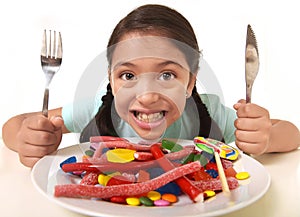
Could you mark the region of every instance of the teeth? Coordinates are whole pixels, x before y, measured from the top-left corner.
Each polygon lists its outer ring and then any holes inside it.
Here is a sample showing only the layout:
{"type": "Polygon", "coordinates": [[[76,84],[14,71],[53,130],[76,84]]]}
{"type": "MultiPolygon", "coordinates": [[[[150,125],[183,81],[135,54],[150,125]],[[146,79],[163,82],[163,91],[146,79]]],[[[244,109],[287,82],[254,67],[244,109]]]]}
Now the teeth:
{"type": "Polygon", "coordinates": [[[148,115],[144,113],[142,113],[136,112],[136,116],[138,120],[149,123],[154,122],[162,118],[163,118],[164,113],[162,112],[153,113],[148,115]]]}

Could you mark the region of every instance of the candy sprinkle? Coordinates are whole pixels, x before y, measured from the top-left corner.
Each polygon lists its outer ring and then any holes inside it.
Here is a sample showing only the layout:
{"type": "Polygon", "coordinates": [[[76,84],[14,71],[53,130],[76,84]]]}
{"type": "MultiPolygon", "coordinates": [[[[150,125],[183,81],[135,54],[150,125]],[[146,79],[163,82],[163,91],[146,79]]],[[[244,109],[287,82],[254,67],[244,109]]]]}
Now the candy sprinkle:
{"type": "Polygon", "coordinates": [[[161,198],[164,200],[171,202],[169,203],[173,203],[177,202],[177,198],[176,195],[168,193],[164,193],[166,194],[163,194],[161,198]]]}
{"type": "Polygon", "coordinates": [[[251,176],[250,175],[248,172],[238,172],[235,176],[238,180],[242,180],[247,179],[251,176]]]}
{"type": "Polygon", "coordinates": [[[161,194],[159,192],[155,191],[151,191],[147,193],[147,197],[151,199],[152,201],[159,200],[161,198],[161,194]]]}
{"type": "Polygon", "coordinates": [[[140,201],[139,198],[133,197],[130,197],[126,198],[126,201],[128,205],[135,206],[139,206],[140,205],[140,201]]]}

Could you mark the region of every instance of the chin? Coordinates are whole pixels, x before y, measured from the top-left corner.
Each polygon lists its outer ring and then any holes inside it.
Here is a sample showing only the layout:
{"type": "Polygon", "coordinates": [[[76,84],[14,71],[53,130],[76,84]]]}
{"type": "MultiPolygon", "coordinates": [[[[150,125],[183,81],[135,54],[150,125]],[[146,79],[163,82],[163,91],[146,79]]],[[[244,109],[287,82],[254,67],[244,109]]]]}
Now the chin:
{"type": "Polygon", "coordinates": [[[152,131],[148,132],[142,132],[144,133],[139,132],[141,133],[137,132],[137,133],[141,139],[146,140],[144,141],[149,141],[146,143],[155,143],[161,140],[162,136],[163,136],[164,132],[155,132],[152,131]]]}

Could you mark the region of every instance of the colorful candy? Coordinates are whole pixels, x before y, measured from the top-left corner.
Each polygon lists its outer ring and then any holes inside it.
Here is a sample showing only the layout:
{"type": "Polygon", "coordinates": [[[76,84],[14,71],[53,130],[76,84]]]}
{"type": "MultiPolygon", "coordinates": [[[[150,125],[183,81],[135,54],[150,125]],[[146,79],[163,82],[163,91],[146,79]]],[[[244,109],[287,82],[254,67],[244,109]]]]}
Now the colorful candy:
{"type": "Polygon", "coordinates": [[[154,204],[153,199],[152,201],[149,197],[143,196],[139,198],[139,199],[141,203],[142,204],[146,206],[153,206],[154,204]]]}
{"type": "Polygon", "coordinates": [[[155,206],[169,206],[170,204],[170,202],[166,200],[160,199],[159,200],[155,200],[154,203],[155,206]]]}
{"type": "Polygon", "coordinates": [[[128,205],[135,206],[139,206],[140,205],[140,201],[139,198],[135,197],[130,197],[126,198],[126,201],[128,205]]]}
{"type": "Polygon", "coordinates": [[[122,148],[115,148],[117,149],[113,149],[106,152],[107,159],[109,162],[118,163],[125,163],[133,161],[135,159],[134,156],[135,150],[126,149],[122,148]]]}
{"type": "Polygon", "coordinates": [[[159,192],[155,191],[150,191],[147,193],[147,197],[153,201],[158,200],[161,198],[161,194],[159,192]]]}
{"type": "Polygon", "coordinates": [[[240,172],[235,175],[235,176],[238,180],[242,180],[247,179],[251,176],[250,175],[248,172],[240,172]]]}
{"type": "MultiPolygon", "coordinates": [[[[61,163],[61,167],[64,172],[75,174],[82,177],[80,184],[73,184],[59,185],[55,186],[54,196],[61,197],[96,198],[120,204],[127,204],[131,206],[168,206],[178,201],[177,197],[184,192],[190,197],[193,202],[203,201],[207,197],[211,196],[222,189],[222,184],[219,178],[219,174],[214,155],[217,153],[221,154],[225,149],[222,143],[200,137],[195,137],[194,141],[196,145],[184,146],[170,140],[163,139],[161,143],[150,145],[152,146],[131,143],[125,139],[119,139],[116,137],[95,137],[91,139],[92,143],[89,150],[85,150],[82,162],[77,162],[74,156],[61,163]]],[[[229,188],[232,189],[237,188],[239,184],[236,178],[245,179],[245,175],[239,174],[233,169],[232,158],[227,154],[218,164],[224,167],[229,188]]]]}
{"type": "Polygon", "coordinates": [[[82,198],[80,197],[89,198],[109,198],[113,196],[130,196],[143,194],[156,189],[162,186],[183,176],[195,172],[201,168],[200,162],[196,161],[173,169],[168,171],[160,176],[150,180],[142,183],[138,183],[117,185],[102,187],[98,187],[91,185],[80,185],[74,184],[56,185],[54,191],[54,195],[57,197],[67,197],[82,198]]]}
{"type": "Polygon", "coordinates": [[[162,199],[166,201],[170,201],[168,202],[173,203],[177,202],[177,198],[174,194],[166,193],[162,195],[161,198],[162,199]]]}
{"type": "MultiPolygon", "coordinates": [[[[175,180],[175,182],[180,186],[181,190],[185,193],[190,197],[192,201],[197,202],[202,201],[203,199],[203,195],[201,191],[196,187],[185,177],[181,177],[175,180]]],[[[151,152],[155,158],[156,159],[157,159],[159,164],[166,172],[171,170],[174,169],[174,165],[166,158],[158,145],[155,144],[151,146],[151,152]]]]}
{"type": "Polygon", "coordinates": [[[213,154],[214,151],[218,152],[221,158],[232,160],[236,160],[238,158],[239,152],[237,149],[223,143],[219,141],[213,139],[201,137],[195,137],[194,140],[195,145],[201,150],[205,151],[211,154],[213,154]]]}

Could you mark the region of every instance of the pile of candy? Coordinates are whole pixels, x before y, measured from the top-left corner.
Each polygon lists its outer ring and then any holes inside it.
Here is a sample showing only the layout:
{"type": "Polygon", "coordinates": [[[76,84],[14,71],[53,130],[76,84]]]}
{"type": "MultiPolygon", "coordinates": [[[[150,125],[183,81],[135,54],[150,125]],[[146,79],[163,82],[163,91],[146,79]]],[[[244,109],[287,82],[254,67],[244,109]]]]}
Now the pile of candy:
{"type": "Polygon", "coordinates": [[[233,167],[233,161],[237,159],[239,155],[237,150],[216,140],[206,139],[202,137],[195,137],[193,145],[183,146],[170,140],[164,139],[159,143],[154,144],[150,146],[130,142],[123,138],[102,136],[100,137],[92,137],[90,148],[85,153],[80,162],[73,156],[61,163],[61,169],[68,175],[81,177],[80,184],[74,184],[56,185],[54,193],[56,197],[94,198],[116,203],[125,204],[136,206],[140,205],[149,206],[168,206],[179,201],[179,196],[184,193],[194,202],[202,201],[209,197],[213,196],[222,190],[222,184],[218,174],[218,170],[213,153],[218,152],[221,157],[221,161],[226,177],[229,188],[234,189],[239,186],[238,177],[247,178],[248,174],[244,174],[237,173],[233,167]]]}

